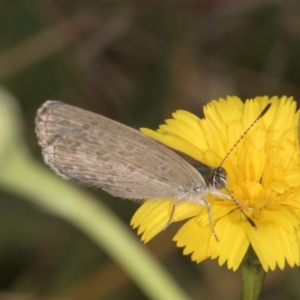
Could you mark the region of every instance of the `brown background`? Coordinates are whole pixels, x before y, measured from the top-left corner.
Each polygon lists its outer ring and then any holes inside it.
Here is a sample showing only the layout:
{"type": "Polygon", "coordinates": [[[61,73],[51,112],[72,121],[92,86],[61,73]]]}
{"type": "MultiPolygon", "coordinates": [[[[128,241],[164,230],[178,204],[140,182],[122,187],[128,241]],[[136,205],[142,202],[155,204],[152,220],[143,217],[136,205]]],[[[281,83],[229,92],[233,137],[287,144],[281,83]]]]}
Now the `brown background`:
{"type": "MultiPolygon", "coordinates": [[[[291,95],[300,100],[300,7],[297,1],[178,1],[174,0],[146,1],[46,0],[1,0],[0,5],[0,78],[2,85],[17,96],[23,115],[25,139],[33,154],[41,161],[40,149],[34,135],[34,119],[37,108],[47,99],[56,99],[100,113],[135,127],[141,126],[155,128],[176,109],[186,109],[202,117],[202,106],[210,100],[229,95],[237,95],[243,99],[260,95],[291,95]]],[[[45,214],[25,201],[10,194],[0,192],[0,299],[34,299],[32,295],[48,299],[71,299],[75,295],[84,299],[147,299],[120,267],[110,260],[109,256],[73,227],[60,219],[45,214]]],[[[179,225],[174,225],[146,245],[157,257],[193,299],[235,299],[239,299],[240,289],[240,275],[217,265],[217,261],[207,261],[198,265],[181,255],[181,251],[171,240],[179,225]]],[[[261,299],[300,299],[299,270],[287,267],[284,271],[278,270],[267,274],[261,299]]],[[[100,191],[91,190],[103,199],[124,221],[127,227],[136,206],[129,202],[111,198],[100,191]]]]}

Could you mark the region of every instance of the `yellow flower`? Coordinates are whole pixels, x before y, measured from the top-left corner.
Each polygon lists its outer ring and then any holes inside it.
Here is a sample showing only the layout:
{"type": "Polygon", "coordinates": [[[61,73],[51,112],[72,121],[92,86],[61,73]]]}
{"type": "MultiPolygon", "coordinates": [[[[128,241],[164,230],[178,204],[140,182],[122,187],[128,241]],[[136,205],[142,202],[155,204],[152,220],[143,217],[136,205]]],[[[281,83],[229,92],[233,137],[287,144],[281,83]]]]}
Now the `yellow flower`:
{"type": "MultiPolygon", "coordinates": [[[[172,222],[189,219],[180,229],[174,238],[178,247],[184,247],[183,254],[191,254],[192,260],[200,262],[208,258],[217,259],[220,265],[227,263],[227,267],[234,270],[238,268],[246,252],[251,244],[265,271],[274,270],[277,266],[283,270],[286,262],[291,266],[300,265],[300,162],[298,132],[299,111],[296,113],[296,103],[293,98],[283,97],[275,97],[269,98],[265,96],[242,102],[237,96],[210,102],[204,108],[205,119],[201,119],[185,111],[178,111],[173,114],[173,119],[168,120],[156,131],[141,129],[145,134],[210,166],[218,166],[237,141],[270,101],[272,105],[268,111],[251,129],[232,151],[222,166],[227,172],[227,186],[232,194],[243,206],[244,211],[256,224],[256,230],[246,220],[234,202],[211,195],[206,196],[211,205],[212,219],[219,241],[214,238],[206,207],[195,203],[183,202],[176,206],[172,222]]],[[[134,228],[138,227],[138,234],[142,234],[142,239],[145,243],[163,230],[170,217],[174,202],[172,198],[161,200],[149,199],[138,210],[133,217],[132,224],[134,228]]],[[[222,193],[227,194],[223,188],[222,193]]]]}

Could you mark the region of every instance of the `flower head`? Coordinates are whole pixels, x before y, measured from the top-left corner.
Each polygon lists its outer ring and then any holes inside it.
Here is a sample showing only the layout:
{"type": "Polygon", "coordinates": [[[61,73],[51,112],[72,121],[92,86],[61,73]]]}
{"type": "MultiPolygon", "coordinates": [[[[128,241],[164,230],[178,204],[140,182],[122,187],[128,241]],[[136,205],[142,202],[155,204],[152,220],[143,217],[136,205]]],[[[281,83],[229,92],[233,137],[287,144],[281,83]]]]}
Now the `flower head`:
{"type": "MultiPolygon", "coordinates": [[[[300,264],[300,158],[298,132],[299,111],[296,113],[296,103],[292,98],[284,97],[257,97],[244,103],[238,97],[229,97],[225,99],[214,100],[205,106],[204,111],[205,118],[201,119],[185,111],[178,111],[173,114],[173,119],[168,120],[156,131],[141,129],[145,134],[212,167],[219,166],[228,152],[232,150],[222,165],[227,172],[227,188],[242,206],[244,211],[256,224],[256,229],[247,221],[234,202],[208,194],[206,199],[210,202],[213,222],[219,241],[214,238],[208,215],[207,207],[185,201],[177,205],[171,222],[189,219],[180,229],[174,238],[178,247],[184,247],[183,253],[191,256],[192,260],[200,262],[208,258],[217,259],[220,265],[227,263],[228,268],[237,270],[249,246],[253,247],[265,271],[278,267],[284,269],[286,261],[292,267],[300,264]],[[262,111],[270,100],[272,104],[268,111],[249,131],[233,149],[232,147],[262,111]]],[[[173,198],[161,200],[150,199],[141,206],[132,219],[133,228],[139,227],[138,231],[145,243],[163,230],[170,217],[174,202],[173,198]]],[[[224,188],[223,193],[227,193],[224,188]]]]}

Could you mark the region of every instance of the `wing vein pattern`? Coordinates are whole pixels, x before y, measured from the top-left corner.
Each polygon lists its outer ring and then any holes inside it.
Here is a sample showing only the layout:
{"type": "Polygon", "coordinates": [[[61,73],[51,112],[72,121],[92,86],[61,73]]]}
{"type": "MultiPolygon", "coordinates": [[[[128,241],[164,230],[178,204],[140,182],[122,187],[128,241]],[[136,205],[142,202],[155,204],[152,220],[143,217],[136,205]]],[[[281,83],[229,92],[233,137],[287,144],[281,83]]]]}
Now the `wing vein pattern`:
{"type": "Polygon", "coordinates": [[[42,147],[44,159],[56,173],[65,178],[74,180],[82,184],[99,187],[113,195],[129,199],[140,199],[173,197],[190,192],[197,186],[206,186],[204,179],[195,168],[173,151],[167,147],[144,135],[143,133],[100,115],[56,101],[48,101],[39,109],[36,120],[36,131],[39,143],[42,147]]]}

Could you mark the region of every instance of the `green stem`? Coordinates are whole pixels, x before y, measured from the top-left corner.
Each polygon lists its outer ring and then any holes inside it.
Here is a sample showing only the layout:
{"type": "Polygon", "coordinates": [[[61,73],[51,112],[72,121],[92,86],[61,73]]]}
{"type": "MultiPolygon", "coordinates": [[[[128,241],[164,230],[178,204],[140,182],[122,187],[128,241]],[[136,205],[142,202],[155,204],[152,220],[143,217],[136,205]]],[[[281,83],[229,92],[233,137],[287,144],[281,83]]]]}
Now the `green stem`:
{"type": "Polygon", "coordinates": [[[109,255],[122,266],[150,299],[161,300],[169,299],[176,300],[188,299],[188,297],[172,278],[134,236],[127,226],[126,226],[97,199],[91,195],[63,180],[54,174],[50,169],[34,160],[27,151],[26,145],[21,142],[20,131],[21,133],[20,118],[16,102],[13,96],[0,86],[0,164],[1,168],[0,177],[0,187],[12,193],[20,195],[46,211],[62,218],[75,226],[102,248],[106,250],[109,255]]]}
{"type": "Polygon", "coordinates": [[[13,193],[18,194],[48,211],[66,220],[78,228],[108,252],[110,256],[118,262],[132,277],[150,299],[164,300],[169,299],[178,300],[189,299],[181,289],[164,270],[159,264],[133,236],[131,232],[97,199],[92,196],[62,180],[48,169],[31,158],[24,147],[16,146],[2,162],[0,176],[0,186],[5,189],[13,193]]]}
{"type": "Polygon", "coordinates": [[[249,248],[246,254],[240,267],[242,278],[242,300],[257,300],[259,297],[264,279],[265,273],[258,258],[257,257],[252,247],[249,248]]]}

